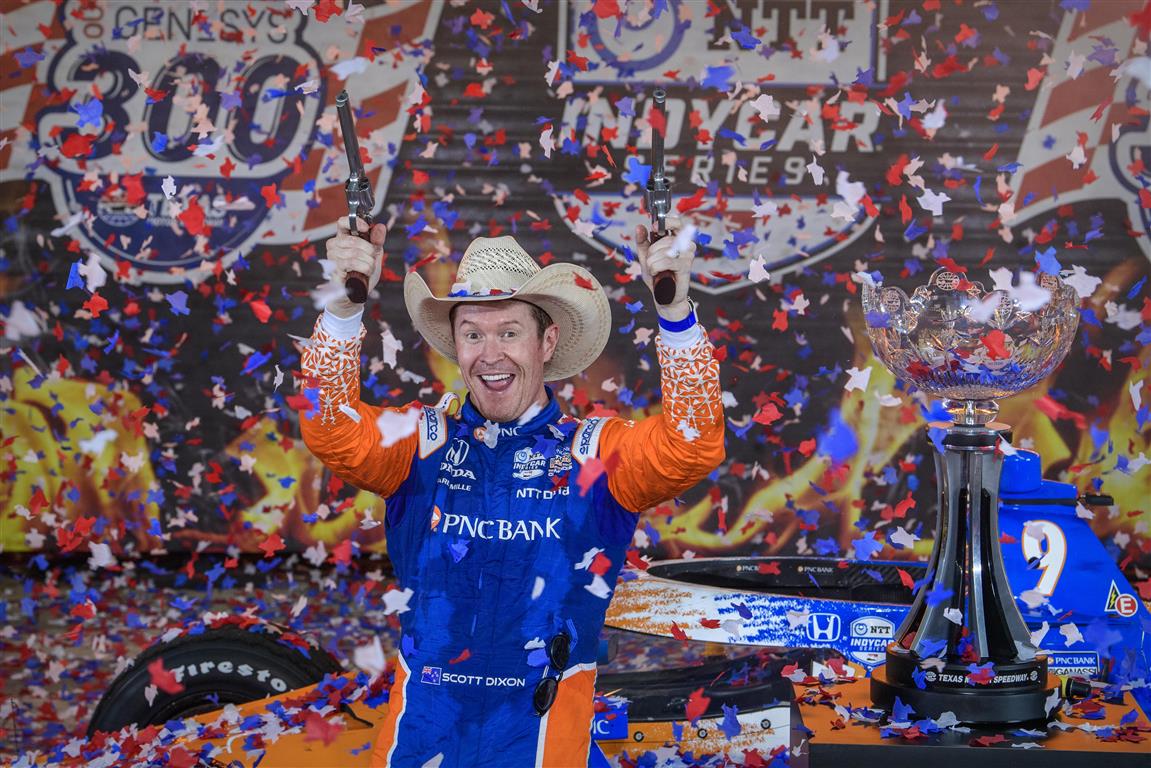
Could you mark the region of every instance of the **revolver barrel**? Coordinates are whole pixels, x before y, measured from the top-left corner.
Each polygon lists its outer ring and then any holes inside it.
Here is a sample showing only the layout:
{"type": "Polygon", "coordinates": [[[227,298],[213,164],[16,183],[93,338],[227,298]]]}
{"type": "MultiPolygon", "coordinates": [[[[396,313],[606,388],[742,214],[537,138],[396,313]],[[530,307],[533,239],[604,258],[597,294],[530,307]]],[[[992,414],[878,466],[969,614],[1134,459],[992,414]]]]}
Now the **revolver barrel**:
{"type": "MultiPolygon", "coordinates": [[[[349,175],[345,185],[345,192],[349,210],[349,230],[354,235],[366,239],[370,237],[369,231],[373,223],[372,214],[374,207],[374,200],[370,180],[366,174],[360,154],[353,116],[347,91],[343,89],[335,100],[349,166],[349,175]],[[364,232],[360,232],[357,220],[362,220],[367,226],[364,232]]],[[[359,304],[366,303],[368,288],[368,277],[358,272],[349,272],[345,285],[349,301],[359,304]]]]}

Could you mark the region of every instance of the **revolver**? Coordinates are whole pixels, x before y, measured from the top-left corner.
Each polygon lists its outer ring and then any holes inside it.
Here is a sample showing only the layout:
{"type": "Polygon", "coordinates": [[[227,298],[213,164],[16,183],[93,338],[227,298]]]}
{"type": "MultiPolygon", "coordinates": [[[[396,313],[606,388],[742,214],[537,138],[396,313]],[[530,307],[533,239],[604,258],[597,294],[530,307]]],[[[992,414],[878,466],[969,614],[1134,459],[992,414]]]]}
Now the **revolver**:
{"type": "MultiPolygon", "coordinates": [[[[349,166],[349,175],[345,185],[345,192],[349,210],[349,227],[351,233],[366,240],[370,238],[370,231],[373,221],[374,200],[370,180],[366,175],[360,155],[353,116],[347,91],[343,89],[335,100],[349,166]],[[366,231],[360,232],[356,219],[363,221],[367,226],[366,231]]],[[[366,302],[368,291],[368,276],[353,271],[347,274],[345,288],[348,300],[353,303],[362,304],[366,302]]]]}
{"type": "MultiPolygon", "coordinates": [[[[651,219],[651,228],[649,242],[653,243],[667,235],[666,219],[671,209],[671,187],[664,170],[664,141],[663,136],[653,125],[652,132],[651,163],[652,167],[646,187],[646,203],[651,219]]],[[[675,296],[677,286],[673,272],[665,271],[655,276],[653,294],[658,304],[665,305],[671,303],[675,296]]],[[[666,94],[662,88],[656,88],[653,94],[653,111],[658,111],[663,118],[662,123],[666,126],[666,94]]]]}

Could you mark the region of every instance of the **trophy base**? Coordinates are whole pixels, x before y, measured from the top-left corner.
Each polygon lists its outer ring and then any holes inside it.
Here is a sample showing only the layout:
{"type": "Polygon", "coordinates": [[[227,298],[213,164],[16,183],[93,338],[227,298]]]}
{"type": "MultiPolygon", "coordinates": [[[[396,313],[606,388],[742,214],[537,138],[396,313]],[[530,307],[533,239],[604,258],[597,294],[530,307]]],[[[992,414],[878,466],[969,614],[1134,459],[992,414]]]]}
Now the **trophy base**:
{"type": "Polygon", "coordinates": [[[874,669],[871,676],[871,695],[875,706],[892,712],[897,696],[902,704],[911,708],[916,718],[936,718],[949,711],[961,722],[973,724],[1013,724],[1046,722],[1049,718],[1047,709],[1049,699],[1059,688],[1058,678],[1047,673],[1045,685],[1012,689],[987,689],[975,687],[942,689],[921,689],[914,684],[899,683],[888,679],[888,664],[874,669]]]}

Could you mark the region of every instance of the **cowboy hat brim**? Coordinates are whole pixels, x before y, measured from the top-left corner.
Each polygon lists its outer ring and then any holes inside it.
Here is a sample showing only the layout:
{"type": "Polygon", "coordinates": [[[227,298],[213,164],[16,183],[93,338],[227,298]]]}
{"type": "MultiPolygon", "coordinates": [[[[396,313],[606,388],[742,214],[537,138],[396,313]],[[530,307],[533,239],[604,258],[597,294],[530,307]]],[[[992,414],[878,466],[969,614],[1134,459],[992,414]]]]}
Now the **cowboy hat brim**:
{"type": "Polygon", "coordinates": [[[611,329],[610,305],[603,289],[589,271],[577,265],[565,263],[555,263],[543,268],[530,277],[513,293],[482,296],[465,295],[440,298],[435,296],[421,275],[413,271],[406,276],[404,286],[405,303],[415,329],[438,353],[458,363],[449,315],[452,308],[461,303],[500,301],[514,299],[534,304],[546,311],[561,331],[552,359],[543,366],[544,381],[560,380],[580,373],[598,358],[605,346],[611,329]]]}

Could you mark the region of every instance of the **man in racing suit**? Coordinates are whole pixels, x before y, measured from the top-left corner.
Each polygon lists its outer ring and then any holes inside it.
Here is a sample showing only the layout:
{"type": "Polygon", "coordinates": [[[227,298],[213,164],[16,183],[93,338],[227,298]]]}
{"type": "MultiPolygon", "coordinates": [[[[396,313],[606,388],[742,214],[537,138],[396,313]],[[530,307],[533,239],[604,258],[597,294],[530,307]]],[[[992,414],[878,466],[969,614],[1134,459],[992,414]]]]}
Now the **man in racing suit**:
{"type": "MultiPolygon", "coordinates": [[[[386,535],[399,589],[410,590],[387,720],[375,740],[373,766],[576,766],[588,763],[599,635],[611,594],[640,512],[683,493],[716,469],[724,458],[724,429],[718,361],[687,297],[693,251],[677,256],[671,236],[649,246],[642,226],[636,232],[642,276],[650,289],[653,275],[670,270],[678,283],[674,302],[658,307],[660,331],[655,341],[661,372],[662,412],[637,421],[612,416],[578,419],[564,414],[546,381],[576,375],[600,354],[612,326],[605,293],[589,272],[569,263],[540,268],[511,237],[479,238],[467,249],[451,296],[437,299],[414,271],[406,278],[405,298],[416,328],[431,345],[458,362],[470,394],[455,415],[448,404],[422,408],[414,433],[383,435],[405,409],[372,406],[359,399],[361,309],[339,298],[328,304],[301,356],[308,385],[318,388],[318,408],[300,422],[306,444],[339,478],[386,498],[386,535]]],[[[342,231],[327,244],[338,282],[349,269],[369,275],[372,288],[379,279],[384,232],[377,224],[369,243],[342,231]]]]}

